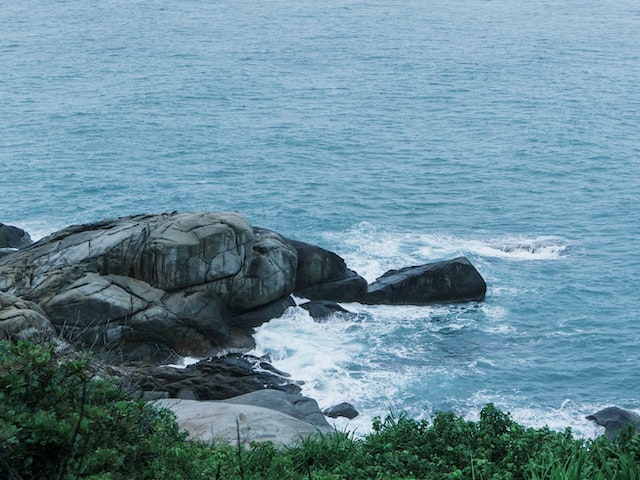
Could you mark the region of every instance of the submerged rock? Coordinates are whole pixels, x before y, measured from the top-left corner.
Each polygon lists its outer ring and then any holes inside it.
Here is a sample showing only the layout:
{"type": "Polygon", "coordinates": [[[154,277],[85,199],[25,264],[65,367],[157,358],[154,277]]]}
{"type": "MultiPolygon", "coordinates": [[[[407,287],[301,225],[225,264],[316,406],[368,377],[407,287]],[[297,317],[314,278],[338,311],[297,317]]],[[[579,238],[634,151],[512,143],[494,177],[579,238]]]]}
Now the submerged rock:
{"type": "Polygon", "coordinates": [[[324,321],[337,314],[352,317],[356,317],[355,313],[349,311],[335,302],[324,300],[315,300],[298,305],[303,309],[307,310],[314,320],[319,321],[324,321]]]}

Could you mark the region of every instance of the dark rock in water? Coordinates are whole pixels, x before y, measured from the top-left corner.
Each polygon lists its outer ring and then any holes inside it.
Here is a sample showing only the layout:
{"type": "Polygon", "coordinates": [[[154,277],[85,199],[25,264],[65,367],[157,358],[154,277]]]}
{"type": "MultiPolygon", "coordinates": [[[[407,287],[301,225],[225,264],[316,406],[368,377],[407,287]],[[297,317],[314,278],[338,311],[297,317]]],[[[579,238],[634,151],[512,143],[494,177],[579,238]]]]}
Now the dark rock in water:
{"type": "Polygon", "coordinates": [[[288,308],[296,305],[295,301],[291,298],[290,294],[266,305],[241,313],[234,315],[231,320],[231,324],[236,327],[249,328],[256,327],[274,318],[280,317],[286,310],[288,308]]]}
{"type": "Polygon", "coordinates": [[[280,390],[267,389],[263,389],[225,400],[230,403],[250,405],[263,407],[278,411],[307,422],[314,425],[323,426],[329,426],[323,414],[320,410],[316,401],[308,397],[303,396],[299,394],[285,392],[280,390]]]}
{"type": "Polygon", "coordinates": [[[152,391],[168,392],[170,397],[175,398],[190,390],[189,396],[198,400],[223,400],[259,390],[266,389],[280,390],[289,393],[298,394],[301,389],[287,378],[262,368],[264,362],[256,357],[231,354],[226,356],[207,359],[182,369],[173,367],[163,366],[135,369],[128,380],[131,385],[131,390],[147,392],[152,391]]]}
{"type": "Polygon", "coordinates": [[[0,223],[0,248],[14,248],[19,249],[24,248],[32,244],[33,242],[29,234],[25,231],[17,227],[0,223]]]}
{"type": "Polygon", "coordinates": [[[371,304],[425,305],[437,303],[453,303],[482,300],[486,292],[486,284],[483,278],[466,257],[459,257],[454,259],[420,266],[407,267],[399,270],[391,270],[385,273],[369,286],[366,295],[361,299],[362,303],[371,304]]]}
{"type": "Polygon", "coordinates": [[[359,412],[350,403],[344,402],[337,405],[328,408],[323,411],[324,415],[325,415],[331,418],[345,417],[349,419],[352,419],[359,415],[359,412]]]}
{"type": "Polygon", "coordinates": [[[590,420],[601,426],[605,427],[605,436],[610,440],[614,439],[621,429],[630,424],[636,429],[636,432],[640,433],[640,416],[634,412],[629,411],[616,407],[607,407],[591,415],[586,416],[586,419],[590,420]]]}
{"type": "Polygon", "coordinates": [[[336,314],[344,314],[350,316],[357,316],[352,312],[348,311],[337,303],[332,301],[322,300],[309,301],[298,306],[308,311],[314,320],[319,321],[323,321],[336,314]]]}
{"type": "Polygon", "coordinates": [[[353,302],[358,300],[366,293],[367,287],[367,283],[365,279],[349,269],[350,276],[346,278],[310,286],[304,289],[294,292],[297,296],[313,300],[320,300],[324,299],[339,302],[353,302]]]}
{"type": "Polygon", "coordinates": [[[296,248],[298,259],[296,274],[295,295],[313,300],[329,300],[346,302],[355,301],[366,291],[366,280],[353,271],[347,268],[345,261],[335,253],[303,242],[290,240],[291,244],[296,248]]]}

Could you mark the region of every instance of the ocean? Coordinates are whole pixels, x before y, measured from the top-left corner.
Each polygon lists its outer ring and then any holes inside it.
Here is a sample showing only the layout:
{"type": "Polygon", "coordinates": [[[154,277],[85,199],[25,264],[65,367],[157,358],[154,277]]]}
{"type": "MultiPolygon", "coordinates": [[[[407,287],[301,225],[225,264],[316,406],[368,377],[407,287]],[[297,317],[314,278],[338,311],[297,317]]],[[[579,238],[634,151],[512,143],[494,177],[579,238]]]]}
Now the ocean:
{"type": "Polygon", "coordinates": [[[577,436],[594,437],[602,431],[583,417],[609,405],[640,410],[638,383],[640,302],[640,4],[635,0],[563,1],[463,0],[434,3],[416,0],[172,1],[0,0],[0,166],[1,222],[23,227],[36,239],[68,225],[136,213],[172,211],[240,211],[253,224],[335,251],[369,281],[389,269],[466,255],[488,282],[485,302],[424,307],[343,305],[358,315],[317,323],[297,307],[257,329],[255,354],[269,354],[275,366],[289,372],[323,408],[347,400],[362,413],[354,421],[336,421],[337,428],[366,434],[374,417],[401,412],[428,420],[437,410],[450,410],[471,419],[490,401],[529,427],[571,428],[577,436]]]}

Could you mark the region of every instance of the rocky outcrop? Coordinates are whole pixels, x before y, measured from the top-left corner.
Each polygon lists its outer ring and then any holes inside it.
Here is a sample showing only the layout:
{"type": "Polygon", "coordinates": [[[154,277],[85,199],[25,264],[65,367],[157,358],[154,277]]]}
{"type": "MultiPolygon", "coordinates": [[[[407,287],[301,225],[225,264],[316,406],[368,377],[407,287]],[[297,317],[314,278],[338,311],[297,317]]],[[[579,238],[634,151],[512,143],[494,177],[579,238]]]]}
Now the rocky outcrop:
{"type": "Polygon", "coordinates": [[[640,416],[634,412],[629,411],[616,407],[607,407],[591,415],[586,416],[586,419],[592,421],[601,426],[605,427],[604,436],[610,440],[614,440],[618,433],[626,426],[631,425],[637,433],[640,433],[640,416]]]}
{"type": "Polygon", "coordinates": [[[40,241],[29,248],[0,259],[0,290],[39,304],[48,319],[64,336],[87,347],[104,349],[119,358],[144,360],[165,358],[172,353],[204,356],[233,345],[240,338],[238,347],[251,345],[245,336],[235,334],[231,320],[233,316],[271,303],[288,295],[294,289],[298,255],[295,248],[275,232],[253,228],[238,213],[174,213],[159,215],[140,215],[67,228],[40,241]]]}
{"type": "Polygon", "coordinates": [[[346,318],[352,318],[358,315],[349,311],[335,302],[324,300],[315,300],[300,304],[299,306],[304,309],[307,310],[313,319],[320,322],[325,321],[335,316],[342,316],[346,318]]]}
{"type": "MultiPolygon", "coordinates": [[[[315,402],[300,396],[300,386],[262,359],[238,354],[253,348],[253,329],[295,305],[291,294],[311,300],[302,306],[317,320],[354,315],[335,302],[353,302],[418,305],[483,299],[487,284],[466,258],[390,271],[368,286],[366,280],[350,269],[336,253],[302,242],[288,240],[272,230],[253,227],[238,213],[174,213],[158,215],[139,215],[68,227],[32,244],[28,234],[17,229],[0,225],[0,249],[6,244],[7,254],[0,257],[0,339],[56,340],[68,352],[78,348],[100,353],[99,376],[116,376],[139,398],[181,398],[184,402],[221,400],[242,396],[223,407],[238,418],[240,412],[248,417],[249,407],[274,412],[316,429],[327,425],[315,402]],[[163,366],[181,355],[208,358],[187,368],[163,366]]],[[[356,411],[344,407],[339,414],[350,416],[356,411]]],[[[236,439],[234,419],[229,434],[236,439]]],[[[252,423],[255,432],[262,420],[252,423]]]]}
{"type": "Polygon", "coordinates": [[[466,257],[459,257],[454,259],[440,262],[388,271],[369,285],[367,293],[361,298],[362,303],[373,304],[424,305],[439,303],[453,303],[482,300],[486,292],[486,283],[480,274],[466,257]]]}

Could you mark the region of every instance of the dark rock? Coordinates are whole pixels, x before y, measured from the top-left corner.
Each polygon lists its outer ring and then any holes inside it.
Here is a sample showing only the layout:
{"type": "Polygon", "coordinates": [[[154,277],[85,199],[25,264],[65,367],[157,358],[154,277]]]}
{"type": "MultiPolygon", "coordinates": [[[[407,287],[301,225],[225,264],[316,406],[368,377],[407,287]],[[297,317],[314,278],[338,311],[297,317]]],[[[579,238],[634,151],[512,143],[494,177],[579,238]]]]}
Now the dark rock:
{"type": "Polygon", "coordinates": [[[454,259],[420,266],[407,267],[399,270],[390,270],[370,284],[366,295],[361,299],[362,303],[370,304],[427,305],[437,303],[453,303],[482,300],[486,292],[486,284],[483,278],[466,257],[459,257],[454,259]]]}
{"type": "Polygon", "coordinates": [[[18,251],[18,249],[17,248],[9,247],[0,247],[0,258],[14,253],[18,251]]]}
{"type": "Polygon", "coordinates": [[[349,316],[355,318],[356,314],[347,310],[335,302],[326,300],[315,300],[298,305],[302,308],[308,311],[314,320],[319,321],[323,321],[336,314],[349,316]]]}
{"type": "Polygon", "coordinates": [[[256,327],[274,318],[280,317],[286,310],[288,308],[296,305],[290,295],[288,295],[266,305],[238,314],[234,315],[231,320],[231,324],[234,326],[248,328],[256,327]]]}
{"type": "Polygon", "coordinates": [[[300,387],[284,377],[268,371],[260,366],[263,361],[256,357],[230,354],[223,357],[210,358],[184,368],[178,368],[163,366],[136,369],[131,374],[129,380],[132,390],[155,391],[167,391],[171,397],[177,397],[182,392],[189,390],[193,393],[193,397],[198,400],[223,400],[259,390],[266,389],[273,389],[296,394],[300,393],[300,387]]]}
{"type": "Polygon", "coordinates": [[[586,416],[586,419],[590,420],[601,426],[605,427],[605,437],[612,441],[617,435],[621,429],[630,424],[634,427],[637,433],[640,433],[640,416],[634,412],[621,409],[617,407],[607,407],[591,415],[586,416]]]}
{"type": "Polygon", "coordinates": [[[225,400],[226,402],[231,403],[250,405],[263,407],[278,411],[315,425],[322,426],[329,426],[323,414],[320,410],[316,401],[308,397],[293,393],[289,393],[279,390],[267,389],[263,389],[225,400]]]}
{"type": "Polygon", "coordinates": [[[359,415],[359,412],[350,403],[344,402],[337,405],[328,408],[323,411],[324,415],[325,415],[331,418],[345,417],[349,419],[352,419],[359,415]]]}
{"type": "Polygon", "coordinates": [[[19,249],[24,248],[32,244],[33,242],[29,234],[22,229],[17,227],[0,223],[0,248],[14,248],[19,249]]]}
{"type": "Polygon", "coordinates": [[[298,263],[296,273],[296,281],[294,293],[298,296],[314,300],[329,300],[347,302],[356,300],[366,291],[366,281],[355,272],[347,268],[345,261],[335,253],[322,248],[302,242],[289,240],[296,249],[298,257],[298,263]]]}
{"type": "Polygon", "coordinates": [[[338,302],[352,302],[357,301],[367,292],[367,283],[365,279],[349,269],[349,277],[343,279],[317,284],[295,292],[297,296],[311,300],[332,300],[338,302]]]}

